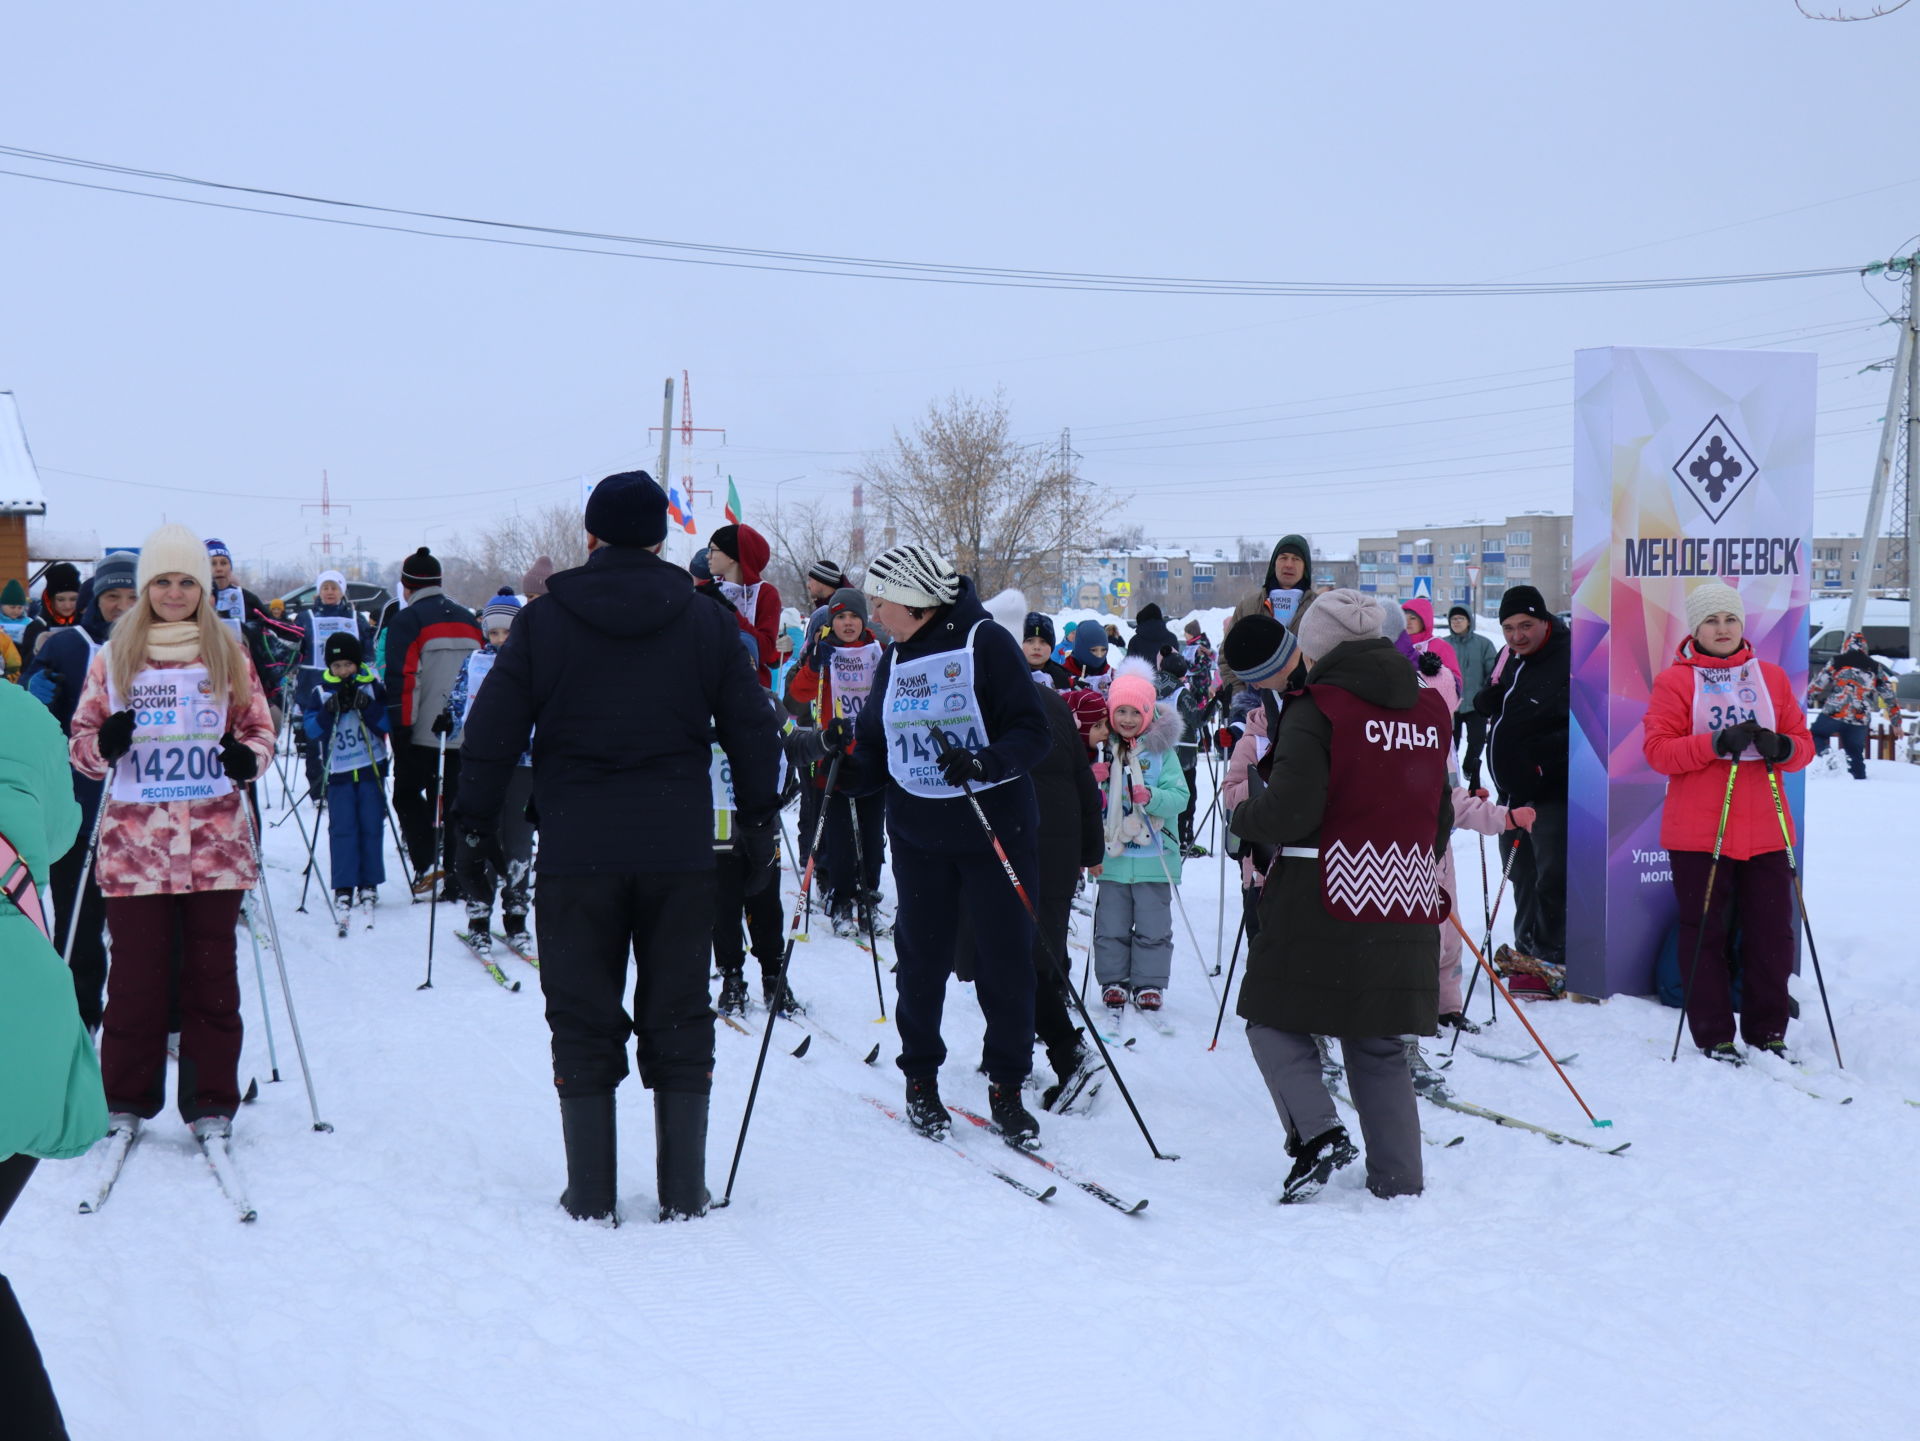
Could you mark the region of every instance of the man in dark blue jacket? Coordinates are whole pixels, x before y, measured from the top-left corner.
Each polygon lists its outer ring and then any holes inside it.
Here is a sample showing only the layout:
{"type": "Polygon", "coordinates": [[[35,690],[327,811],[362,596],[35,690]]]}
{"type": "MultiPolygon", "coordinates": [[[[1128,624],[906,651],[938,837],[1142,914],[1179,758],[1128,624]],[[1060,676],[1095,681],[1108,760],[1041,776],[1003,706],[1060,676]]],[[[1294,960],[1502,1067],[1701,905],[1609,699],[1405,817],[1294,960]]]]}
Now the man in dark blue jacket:
{"type": "Polygon", "coordinates": [[[951,1123],[938,1092],[937,1073],[947,1054],[939,1028],[961,911],[967,912],[975,941],[975,988],[987,1025],[983,1052],[992,1116],[1004,1135],[1017,1142],[1037,1137],[1037,1123],[1021,1104],[1021,1086],[1031,1069],[1034,1034],[1034,927],[961,788],[969,785],[1029,895],[1036,893],[1039,817],[1030,771],[1047,757],[1054,739],[1017,638],[990,620],[970,581],[922,545],[902,545],[876,555],[867,568],[864,589],[874,601],[873,619],[895,637],[851,735],[845,721],[832,722],[821,734],[828,751],[852,741],[838,784],[855,796],[884,789],[896,887],[897,1013],[909,1119],[923,1135],[942,1135],[951,1123]],[[953,741],[950,750],[932,738],[935,728],[953,741]]]}
{"type": "Polygon", "coordinates": [[[585,566],[555,574],[517,619],[466,719],[456,827],[466,848],[491,847],[509,780],[522,754],[531,748],[533,809],[540,830],[535,924],[570,1181],[561,1203],[577,1219],[612,1219],[616,1194],[615,1089],[628,1072],[625,1039],[635,1032],[641,1081],[654,1094],[660,1219],[701,1215],[708,1205],[704,1157],[714,1047],[708,964],[716,886],[713,851],[715,739],[729,762],[739,842],[761,887],[774,879],[779,737],[774,712],[755,680],[731,609],[696,595],[691,576],[657,556],[666,534],[667,497],[644,471],[608,476],[594,488],[584,516],[591,552],[585,566]],[[638,959],[631,1019],[623,1006],[628,951],[638,959]]]}
{"type": "MultiPolygon", "coordinates": [[[[92,594],[77,626],[49,630],[23,677],[29,692],[47,706],[65,734],[82,692],[93,654],[106,642],[114,622],[135,603],[137,558],[130,552],[114,552],[100,561],[90,582],[92,594]]],[[[84,815],[75,845],[51,867],[49,880],[56,920],[53,942],[65,955],[70,928],[79,926],[71,941],[71,965],[80,1015],[90,1031],[97,1032],[101,1022],[107,962],[103,940],[104,900],[86,862],[103,783],[84,776],[76,769],[73,774],[74,793],[84,815]],[[83,872],[88,873],[84,893],[79,892],[83,872]]]]}

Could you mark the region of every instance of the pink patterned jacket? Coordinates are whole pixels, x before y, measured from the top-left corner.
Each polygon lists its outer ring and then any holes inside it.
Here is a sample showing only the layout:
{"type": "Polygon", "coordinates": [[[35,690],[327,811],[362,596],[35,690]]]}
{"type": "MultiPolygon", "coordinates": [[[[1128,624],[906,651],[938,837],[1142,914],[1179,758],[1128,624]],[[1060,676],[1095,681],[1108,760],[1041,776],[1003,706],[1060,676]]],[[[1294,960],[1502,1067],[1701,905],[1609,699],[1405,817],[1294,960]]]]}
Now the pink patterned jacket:
{"type": "MultiPolygon", "coordinates": [[[[94,871],[104,897],[123,897],[254,888],[257,878],[243,786],[218,799],[143,804],[114,801],[108,786],[94,871]]],[[[94,656],[70,729],[70,758],[75,768],[91,778],[104,778],[109,770],[97,748],[97,730],[111,712],[105,672],[106,651],[94,656]]],[[[253,696],[245,709],[229,708],[226,729],[257,755],[263,772],[273,760],[274,727],[260,682],[249,665],[253,696]]],[[[154,662],[153,669],[176,669],[180,663],[154,662]]]]}

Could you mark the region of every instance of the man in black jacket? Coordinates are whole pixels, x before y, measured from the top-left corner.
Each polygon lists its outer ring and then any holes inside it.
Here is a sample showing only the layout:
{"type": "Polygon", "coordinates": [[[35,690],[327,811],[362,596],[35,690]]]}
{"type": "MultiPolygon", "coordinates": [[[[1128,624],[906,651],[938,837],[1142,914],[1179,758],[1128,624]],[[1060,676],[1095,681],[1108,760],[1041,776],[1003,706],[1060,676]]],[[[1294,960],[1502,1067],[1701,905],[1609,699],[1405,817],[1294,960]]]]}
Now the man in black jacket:
{"type": "Polygon", "coordinates": [[[714,908],[712,745],[716,737],[730,764],[740,846],[760,887],[774,879],[779,749],[775,714],[758,685],[730,609],[696,596],[690,575],[657,556],[666,533],[667,497],[644,471],[602,479],[587,504],[588,562],[550,577],[546,595],[527,603],[468,714],[456,821],[462,846],[482,851],[492,845],[509,777],[530,745],[539,840],[536,912],[541,970],[569,1171],[562,1204],[577,1220],[615,1218],[615,1089],[628,1072],[626,1037],[635,1033],[641,1082],[654,1093],[660,1219],[696,1216],[706,1211],[705,1145],[714,1045],[707,968],[714,908]],[[631,1019],[623,1006],[628,951],[637,958],[631,1019]]]}
{"type": "Polygon", "coordinates": [[[1495,664],[1492,681],[1473,698],[1474,709],[1489,721],[1485,761],[1502,805],[1534,807],[1537,816],[1531,829],[1511,829],[1499,839],[1515,898],[1515,947],[1524,954],[1558,965],[1564,964],[1570,700],[1570,641],[1566,628],[1549,612],[1538,589],[1523,584],[1504,591],[1499,613],[1508,648],[1495,664]]]}

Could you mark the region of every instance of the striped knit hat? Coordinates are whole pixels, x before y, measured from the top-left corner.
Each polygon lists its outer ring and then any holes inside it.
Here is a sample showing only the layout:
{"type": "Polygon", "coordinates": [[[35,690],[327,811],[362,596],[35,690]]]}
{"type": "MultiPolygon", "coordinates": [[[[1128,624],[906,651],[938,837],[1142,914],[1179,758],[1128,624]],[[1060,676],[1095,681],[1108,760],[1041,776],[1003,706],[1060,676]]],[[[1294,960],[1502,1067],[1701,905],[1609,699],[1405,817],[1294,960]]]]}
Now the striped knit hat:
{"type": "Polygon", "coordinates": [[[952,604],[959,595],[960,577],[951,566],[928,548],[917,544],[903,544],[883,551],[869,562],[863,588],[874,598],[910,607],[931,608],[952,604]]]}
{"type": "Polygon", "coordinates": [[[810,566],[807,573],[808,578],[834,590],[846,588],[850,583],[844,570],[836,563],[827,559],[818,559],[810,566]]]}
{"type": "Polygon", "coordinates": [[[481,611],[480,622],[483,631],[500,627],[510,627],[521,611],[521,603],[510,586],[502,586],[481,611]]]}

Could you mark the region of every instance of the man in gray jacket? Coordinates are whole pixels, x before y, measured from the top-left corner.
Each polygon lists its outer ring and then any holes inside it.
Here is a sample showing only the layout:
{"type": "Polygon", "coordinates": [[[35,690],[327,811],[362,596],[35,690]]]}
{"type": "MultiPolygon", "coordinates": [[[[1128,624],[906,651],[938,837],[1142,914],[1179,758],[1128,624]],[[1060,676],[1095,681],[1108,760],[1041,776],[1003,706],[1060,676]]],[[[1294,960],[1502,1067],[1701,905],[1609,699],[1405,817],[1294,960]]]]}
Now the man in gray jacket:
{"type": "Polygon", "coordinates": [[[1459,747],[1463,731],[1467,742],[1461,764],[1467,787],[1471,790],[1480,787],[1480,765],[1486,737],[1486,718],[1474,710],[1473,698],[1489,681],[1497,650],[1488,639],[1475,632],[1471,613],[1464,606],[1454,605],[1448,613],[1448,631],[1443,638],[1453,649],[1461,671],[1460,704],[1453,717],[1453,737],[1455,748],[1459,747]]]}

